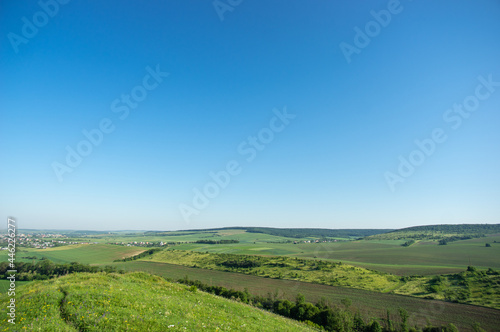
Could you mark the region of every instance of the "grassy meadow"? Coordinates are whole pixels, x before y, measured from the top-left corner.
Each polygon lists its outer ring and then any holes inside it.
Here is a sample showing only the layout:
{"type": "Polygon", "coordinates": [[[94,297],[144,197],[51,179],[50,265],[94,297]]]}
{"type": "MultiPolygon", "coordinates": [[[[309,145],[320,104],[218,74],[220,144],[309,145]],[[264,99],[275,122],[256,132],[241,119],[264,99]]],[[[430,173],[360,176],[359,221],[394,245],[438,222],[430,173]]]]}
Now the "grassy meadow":
{"type": "MultiPolygon", "coordinates": [[[[21,261],[32,261],[34,256],[37,259],[47,258],[55,263],[61,263],[78,262],[83,264],[98,265],[108,264],[109,263],[116,259],[121,259],[139,254],[145,250],[145,248],[139,247],[131,247],[103,244],[77,244],[73,245],[54,247],[45,249],[23,248],[18,248],[16,256],[16,260],[21,261]]],[[[6,256],[7,252],[5,250],[2,254],[6,256]]]]}
{"type": "MultiPolygon", "coordinates": [[[[162,278],[144,273],[135,273],[123,275],[111,274],[91,274],[84,273],[70,275],[46,281],[36,281],[18,290],[16,326],[17,330],[46,331],[184,331],[214,330],[227,331],[261,331],[264,326],[266,331],[314,331],[304,324],[269,313],[247,305],[205,293],[191,290],[186,286],[167,282],[162,278]]],[[[8,297],[3,294],[0,298],[1,308],[0,331],[12,331],[12,325],[7,322],[6,307],[8,297]]]]}

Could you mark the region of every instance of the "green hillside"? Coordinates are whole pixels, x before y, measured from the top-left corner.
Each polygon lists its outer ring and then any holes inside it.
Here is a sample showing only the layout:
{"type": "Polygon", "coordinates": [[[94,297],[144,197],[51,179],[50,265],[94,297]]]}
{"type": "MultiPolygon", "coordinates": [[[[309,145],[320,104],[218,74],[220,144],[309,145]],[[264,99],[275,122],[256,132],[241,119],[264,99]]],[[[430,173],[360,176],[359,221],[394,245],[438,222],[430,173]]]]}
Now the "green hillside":
{"type": "Polygon", "coordinates": [[[308,228],[282,228],[260,227],[230,227],[226,228],[205,229],[201,231],[221,231],[239,229],[244,230],[249,233],[258,233],[289,238],[300,238],[317,237],[321,238],[325,237],[338,238],[361,237],[383,233],[391,231],[391,229],[330,229],[308,228]]]}
{"type": "Polygon", "coordinates": [[[0,296],[1,310],[0,331],[127,331],[175,331],[179,330],[198,331],[202,330],[221,331],[313,331],[308,326],[235,301],[231,301],[178,284],[166,282],[163,278],[140,272],[122,275],[98,273],[94,274],[85,273],[73,274],[63,277],[29,284],[18,289],[16,293],[16,326],[7,322],[6,308],[9,298],[5,295],[0,296]]]}
{"type": "Polygon", "coordinates": [[[432,225],[409,227],[382,234],[377,234],[366,237],[367,240],[381,239],[386,240],[410,239],[423,240],[437,240],[445,238],[451,239],[452,241],[468,239],[482,237],[488,234],[500,234],[500,224],[443,224],[441,225],[432,225]]]}

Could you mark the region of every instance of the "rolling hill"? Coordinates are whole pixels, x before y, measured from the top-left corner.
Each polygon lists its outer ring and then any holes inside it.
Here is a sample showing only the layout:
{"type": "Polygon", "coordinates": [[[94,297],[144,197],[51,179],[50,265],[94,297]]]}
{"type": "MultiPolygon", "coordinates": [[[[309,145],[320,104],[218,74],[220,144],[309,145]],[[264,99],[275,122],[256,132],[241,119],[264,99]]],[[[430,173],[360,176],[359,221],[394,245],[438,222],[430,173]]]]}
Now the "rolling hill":
{"type": "Polygon", "coordinates": [[[260,331],[264,325],[267,331],[315,331],[306,325],[247,305],[215,296],[183,285],[167,282],[160,277],[141,272],[122,275],[99,273],[95,274],[79,273],[45,281],[38,281],[19,288],[16,292],[16,325],[9,324],[6,312],[9,299],[5,294],[0,297],[1,310],[0,331],[22,330],[59,331],[179,331],[219,330],[224,331],[260,331]]]}

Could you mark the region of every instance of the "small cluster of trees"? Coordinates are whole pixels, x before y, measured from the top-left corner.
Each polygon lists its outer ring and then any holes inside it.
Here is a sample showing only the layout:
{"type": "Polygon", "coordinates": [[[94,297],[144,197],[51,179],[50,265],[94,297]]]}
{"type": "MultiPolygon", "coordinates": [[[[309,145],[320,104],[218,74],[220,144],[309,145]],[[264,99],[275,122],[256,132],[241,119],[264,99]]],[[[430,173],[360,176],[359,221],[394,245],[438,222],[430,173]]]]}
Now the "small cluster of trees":
{"type": "Polygon", "coordinates": [[[222,265],[226,267],[237,268],[250,268],[262,266],[260,262],[255,260],[248,260],[244,259],[242,260],[231,260],[223,261],[223,262],[219,264],[222,265]]]}
{"type": "Polygon", "coordinates": [[[402,246],[407,247],[408,247],[415,243],[415,240],[409,240],[402,244],[402,246]]]}
{"type": "Polygon", "coordinates": [[[438,243],[440,245],[446,245],[450,242],[452,242],[462,240],[466,240],[471,239],[477,237],[484,237],[484,235],[478,235],[476,236],[472,235],[468,235],[466,236],[453,236],[440,239],[438,243]]]}

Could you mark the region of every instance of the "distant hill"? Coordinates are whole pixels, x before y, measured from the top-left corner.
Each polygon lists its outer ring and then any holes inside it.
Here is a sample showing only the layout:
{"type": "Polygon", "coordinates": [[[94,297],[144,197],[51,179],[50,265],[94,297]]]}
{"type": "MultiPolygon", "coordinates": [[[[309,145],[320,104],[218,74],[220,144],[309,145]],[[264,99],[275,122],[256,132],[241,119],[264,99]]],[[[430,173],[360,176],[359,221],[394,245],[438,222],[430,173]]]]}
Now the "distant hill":
{"type": "Polygon", "coordinates": [[[19,330],[42,331],[159,331],[176,330],[199,331],[203,330],[260,331],[264,325],[268,331],[315,331],[304,324],[240,303],[198,291],[193,287],[167,282],[159,277],[140,272],[122,275],[98,273],[94,274],[79,273],[45,281],[37,281],[16,290],[16,326],[8,322],[7,307],[9,299],[5,293],[0,296],[1,309],[0,330],[4,331],[9,330],[14,326],[19,330]]]}
{"type": "Polygon", "coordinates": [[[394,229],[333,229],[311,228],[281,228],[259,227],[226,227],[224,228],[218,228],[198,230],[190,230],[182,231],[180,232],[193,231],[201,231],[205,232],[210,231],[217,231],[233,229],[245,230],[250,233],[260,233],[290,238],[324,237],[339,238],[347,238],[352,237],[359,238],[377,234],[386,233],[394,229]]]}
{"type": "Polygon", "coordinates": [[[425,232],[438,232],[450,234],[463,234],[478,233],[489,234],[500,233],[500,224],[440,224],[436,225],[432,225],[418,226],[410,227],[392,231],[393,232],[416,232],[420,231],[425,232]]]}
{"type": "Polygon", "coordinates": [[[391,231],[384,234],[378,234],[367,237],[366,240],[377,239],[408,239],[408,238],[420,240],[426,239],[435,240],[446,238],[462,239],[483,237],[489,234],[500,234],[500,224],[441,224],[439,225],[435,225],[415,226],[391,231]]]}

